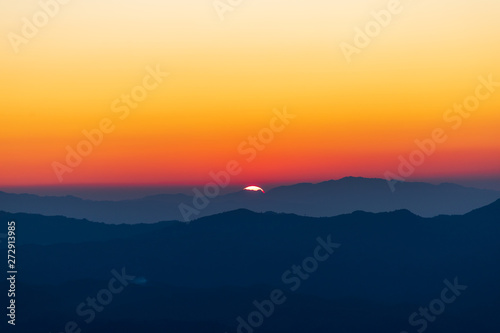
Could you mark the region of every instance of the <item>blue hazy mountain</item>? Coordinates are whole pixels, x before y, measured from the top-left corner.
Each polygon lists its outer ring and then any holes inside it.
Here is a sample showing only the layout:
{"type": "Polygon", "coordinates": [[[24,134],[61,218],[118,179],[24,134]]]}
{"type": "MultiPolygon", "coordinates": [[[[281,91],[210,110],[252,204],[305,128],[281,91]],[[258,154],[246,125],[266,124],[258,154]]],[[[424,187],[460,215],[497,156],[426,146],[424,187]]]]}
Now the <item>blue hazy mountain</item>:
{"type": "MultiPolygon", "coordinates": [[[[426,332],[496,332],[500,326],[497,313],[500,308],[500,241],[500,200],[460,216],[420,217],[406,210],[383,213],[356,212],[329,218],[305,217],[291,214],[257,213],[243,209],[201,218],[190,223],[172,222],[157,225],[148,230],[141,226],[118,225],[111,229],[100,229],[102,241],[88,235],[90,241],[66,242],[62,239],[45,246],[36,241],[18,247],[18,257],[23,267],[19,277],[19,300],[23,305],[19,313],[18,330],[61,332],[68,321],[76,321],[85,332],[237,332],[239,315],[245,318],[255,309],[254,301],[263,302],[275,288],[282,290],[287,300],[254,332],[283,333],[329,332],[416,332],[424,324],[409,325],[408,317],[442,296],[445,280],[466,287],[452,304],[447,304],[444,312],[428,324],[426,332]],[[129,285],[89,324],[76,314],[75,307],[108,286],[112,270],[122,270],[134,276],[129,285]],[[304,267],[305,259],[315,256],[319,244],[323,244],[322,256],[328,253],[324,244],[335,244],[335,250],[311,272],[299,278],[293,267],[298,265],[304,267]],[[138,228],[138,234],[115,231],[121,228],[138,228]]],[[[31,223],[24,223],[28,216],[16,216],[19,238],[39,220],[39,228],[52,223],[36,215],[31,223]]],[[[97,228],[90,222],[81,222],[73,232],[70,227],[76,221],[60,219],[59,229],[66,222],[69,226],[65,233],[85,233],[86,228],[97,228]]]]}
{"type": "Polygon", "coordinates": [[[20,212],[47,215],[60,215],[68,217],[110,223],[153,223],[158,221],[185,220],[178,206],[183,204],[197,210],[197,214],[192,214],[188,219],[193,219],[243,208],[258,212],[270,211],[316,217],[325,217],[351,213],[358,210],[370,212],[382,212],[406,209],[420,216],[429,217],[445,214],[464,214],[471,210],[487,205],[500,198],[500,191],[475,189],[447,183],[438,185],[414,182],[402,182],[395,185],[396,191],[392,192],[385,180],[349,177],[315,184],[306,183],[274,188],[265,193],[257,192],[239,191],[210,199],[206,207],[198,210],[193,202],[197,197],[183,194],[168,194],[149,196],[141,199],[114,201],[99,201],[85,200],[72,196],[59,197],[24,194],[11,194],[0,191],[0,210],[15,213],[20,212]]]}

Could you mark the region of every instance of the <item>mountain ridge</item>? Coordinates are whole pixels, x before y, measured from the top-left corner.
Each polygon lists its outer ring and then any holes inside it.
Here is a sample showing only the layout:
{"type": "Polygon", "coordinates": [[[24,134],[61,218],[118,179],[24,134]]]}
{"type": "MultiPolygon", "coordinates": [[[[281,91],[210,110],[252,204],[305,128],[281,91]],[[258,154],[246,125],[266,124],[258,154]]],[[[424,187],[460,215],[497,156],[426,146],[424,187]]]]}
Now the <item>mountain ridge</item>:
{"type": "MultiPolygon", "coordinates": [[[[419,216],[428,217],[443,215],[462,215],[472,210],[486,205],[500,198],[500,191],[478,189],[447,183],[436,185],[419,182],[403,182],[398,184],[396,192],[392,193],[384,179],[355,177],[346,177],[338,180],[330,180],[318,183],[303,183],[277,187],[269,190],[265,193],[244,191],[238,191],[222,195],[208,200],[207,208],[197,210],[199,215],[194,214],[191,219],[243,208],[258,212],[270,211],[317,217],[347,214],[359,210],[370,212],[384,212],[405,209],[419,216]]],[[[75,218],[116,224],[123,223],[152,223],[165,220],[184,220],[179,208],[181,204],[194,208],[194,197],[179,193],[148,196],[138,199],[111,201],[86,200],[73,196],[40,196],[29,194],[15,194],[0,192],[0,210],[16,213],[21,212],[46,215],[59,215],[75,218]]]]}

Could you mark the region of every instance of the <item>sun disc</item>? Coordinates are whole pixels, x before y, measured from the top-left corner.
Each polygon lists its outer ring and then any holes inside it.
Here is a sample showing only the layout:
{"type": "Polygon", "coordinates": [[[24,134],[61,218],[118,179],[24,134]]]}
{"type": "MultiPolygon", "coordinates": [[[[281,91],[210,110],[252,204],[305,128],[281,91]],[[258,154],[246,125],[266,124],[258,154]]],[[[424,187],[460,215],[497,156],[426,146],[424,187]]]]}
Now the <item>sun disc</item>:
{"type": "Polygon", "coordinates": [[[262,191],[262,193],[265,193],[263,189],[261,187],[255,186],[249,186],[245,188],[244,189],[244,190],[251,191],[262,191]]]}

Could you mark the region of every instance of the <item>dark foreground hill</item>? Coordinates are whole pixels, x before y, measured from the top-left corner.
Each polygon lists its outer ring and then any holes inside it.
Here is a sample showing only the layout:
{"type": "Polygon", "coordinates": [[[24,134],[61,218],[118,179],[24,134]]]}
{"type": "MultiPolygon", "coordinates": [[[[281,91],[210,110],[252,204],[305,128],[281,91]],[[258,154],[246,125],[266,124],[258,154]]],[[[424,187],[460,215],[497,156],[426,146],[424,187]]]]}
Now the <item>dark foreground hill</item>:
{"type": "MultiPolygon", "coordinates": [[[[63,332],[66,323],[73,321],[85,332],[279,332],[283,333],[322,332],[416,332],[425,328],[425,332],[497,332],[500,327],[498,312],[500,308],[500,241],[500,200],[490,205],[460,216],[419,217],[406,210],[377,214],[361,212],[329,218],[315,218],[273,213],[258,214],[244,209],[202,218],[191,223],[170,223],[157,229],[119,238],[110,235],[106,241],[21,245],[18,249],[19,270],[18,281],[19,316],[17,330],[22,331],[40,331],[63,332]],[[279,299],[272,312],[266,300],[279,299]],[[253,328],[248,322],[258,323],[262,315],[262,323],[253,328]],[[88,303],[96,298],[95,311],[88,303]],[[123,289],[117,279],[117,273],[124,282],[123,289]],[[282,292],[278,298],[272,291],[282,292]]],[[[21,234],[23,230],[23,217],[16,221],[21,234]]]]}
{"type": "Polygon", "coordinates": [[[56,243],[77,243],[97,241],[105,241],[120,238],[126,238],[156,231],[179,222],[162,222],[151,224],[128,224],[114,225],[69,218],[61,216],[45,216],[37,214],[15,213],[9,213],[0,211],[0,221],[18,221],[17,230],[17,244],[33,244],[48,245],[56,243]]]}

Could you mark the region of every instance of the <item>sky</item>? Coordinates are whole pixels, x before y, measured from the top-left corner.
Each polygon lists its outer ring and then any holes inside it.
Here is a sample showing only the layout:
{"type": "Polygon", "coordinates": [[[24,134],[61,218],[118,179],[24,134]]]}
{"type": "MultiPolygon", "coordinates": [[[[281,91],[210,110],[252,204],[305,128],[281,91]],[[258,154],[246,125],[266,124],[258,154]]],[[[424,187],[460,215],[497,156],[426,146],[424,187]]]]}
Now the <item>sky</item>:
{"type": "Polygon", "coordinates": [[[232,7],[227,1],[197,0],[89,0],[83,1],[21,0],[0,2],[0,122],[0,186],[138,185],[159,184],[178,186],[203,184],[211,179],[210,173],[226,170],[229,162],[236,161],[240,171],[231,178],[232,184],[271,184],[318,181],[350,176],[402,178],[406,180],[453,181],[500,187],[500,83],[500,58],[499,29],[500,1],[423,0],[391,1],[314,0],[244,0],[232,7]],[[483,97],[471,112],[453,112],[454,104],[478,101],[477,92],[483,97]],[[103,133],[89,149],[83,132],[96,129],[103,133]],[[75,159],[67,161],[68,148],[88,154],[75,159]],[[141,98],[128,104],[121,99],[134,93],[141,98]],[[424,152],[414,141],[433,143],[424,152]],[[376,29],[363,37],[356,36],[368,26],[376,29]],[[51,15],[44,14],[41,3],[51,15]]]}

